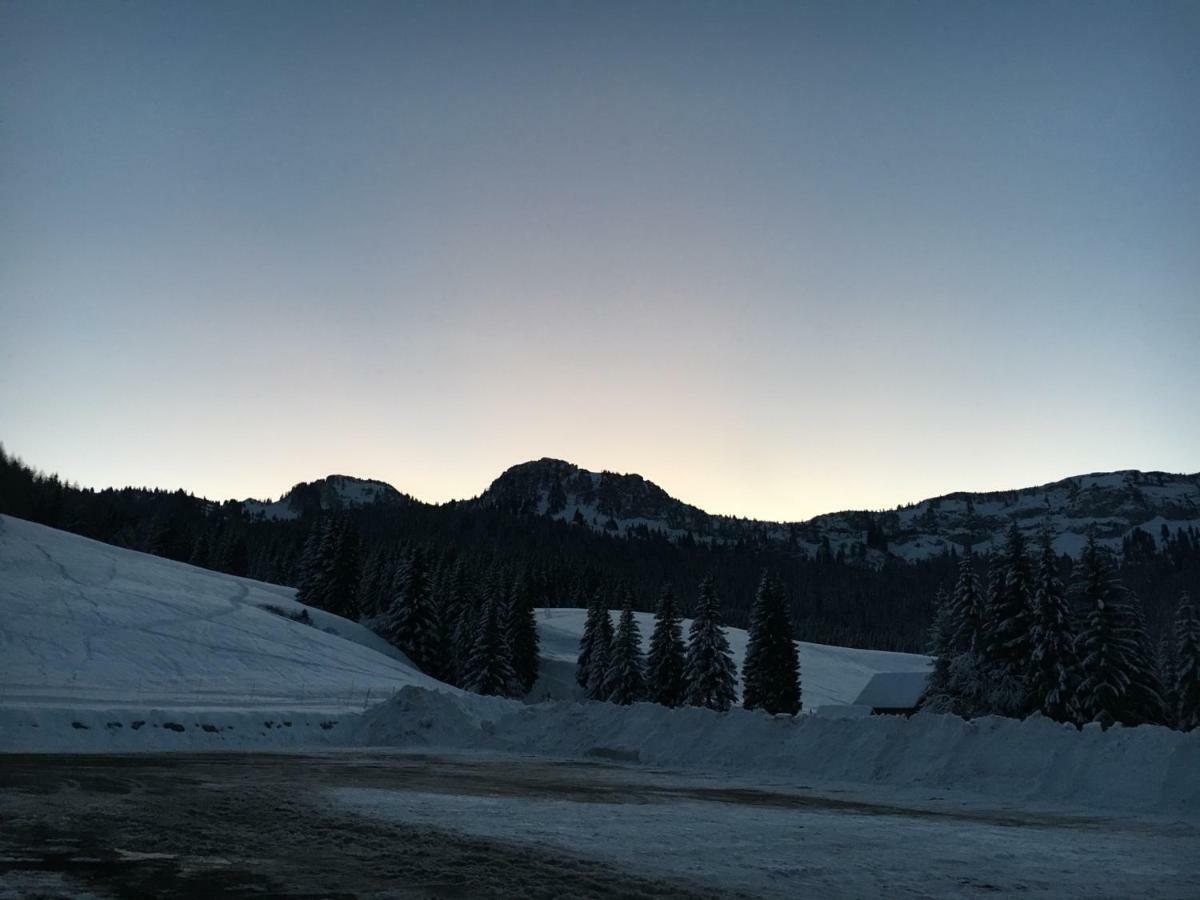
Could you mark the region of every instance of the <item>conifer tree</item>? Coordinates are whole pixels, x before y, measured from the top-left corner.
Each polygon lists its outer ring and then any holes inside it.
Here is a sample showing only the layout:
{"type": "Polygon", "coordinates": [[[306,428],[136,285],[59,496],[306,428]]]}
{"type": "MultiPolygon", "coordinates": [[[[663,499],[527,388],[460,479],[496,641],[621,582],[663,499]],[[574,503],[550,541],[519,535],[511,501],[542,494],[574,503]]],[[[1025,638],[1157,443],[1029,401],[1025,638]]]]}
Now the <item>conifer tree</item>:
{"type": "Polygon", "coordinates": [[[1156,660],[1159,681],[1163,688],[1163,699],[1165,707],[1163,723],[1170,727],[1178,727],[1177,715],[1178,715],[1179,700],[1177,692],[1178,672],[1174,634],[1168,630],[1163,631],[1158,645],[1156,660]]]}
{"type": "Polygon", "coordinates": [[[576,680],[579,686],[586,689],[591,681],[592,661],[596,654],[598,637],[603,628],[602,621],[608,616],[601,593],[597,591],[593,596],[587,610],[584,629],[580,639],[580,648],[577,660],[576,680]]]}
{"type": "Polygon", "coordinates": [[[432,664],[436,626],[432,606],[431,584],[426,555],[420,546],[414,546],[398,571],[392,601],[382,623],[383,636],[407,655],[414,664],[423,671],[427,671],[432,664]]]}
{"type": "Polygon", "coordinates": [[[514,583],[510,592],[504,618],[504,625],[512,656],[512,666],[525,694],[532,689],[537,680],[539,668],[539,639],[531,584],[527,569],[514,583]]]}
{"type": "Polygon", "coordinates": [[[1180,598],[1175,621],[1175,641],[1176,675],[1175,687],[1177,727],[1187,732],[1200,726],[1200,616],[1189,593],[1185,591],[1180,598]]]}
{"type": "Polygon", "coordinates": [[[435,583],[433,608],[434,618],[434,649],[436,678],[451,684],[459,684],[461,679],[460,659],[465,657],[456,644],[462,606],[465,601],[465,589],[462,559],[452,559],[454,561],[444,560],[435,583]]]}
{"type": "Polygon", "coordinates": [[[1167,713],[1164,687],[1160,677],[1155,652],[1146,627],[1143,607],[1140,599],[1133,591],[1126,589],[1123,593],[1124,602],[1138,649],[1135,666],[1130,675],[1129,698],[1130,718],[1134,723],[1167,724],[1167,713]]]}
{"type": "Polygon", "coordinates": [[[299,577],[297,589],[297,600],[303,604],[323,608],[332,579],[333,538],[331,532],[332,520],[326,519],[317,522],[310,531],[304,545],[299,568],[299,577]]]}
{"type": "Polygon", "coordinates": [[[654,627],[651,638],[647,669],[648,696],[651,701],[669,707],[677,707],[683,702],[685,687],[684,677],[685,649],[682,634],[680,610],[672,589],[668,585],[663,587],[656,614],[654,627]]]}
{"type": "Polygon", "coordinates": [[[343,517],[332,522],[332,558],[330,562],[330,581],[324,607],[338,615],[353,619],[358,617],[357,601],[361,568],[361,543],[358,531],[350,519],[343,517]]]}
{"type": "Polygon", "coordinates": [[[511,664],[511,654],[503,633],[502,612],[503,597],[489,596],[484,602],[478,620],[464,684],[467,689],[479,694],[499,696],[518,696],[521,692],[521,688],[511,664]]]}
{"type": "Polygon", "coordinates": [[[998,565],[995,591],[988,611],[986,655],[990,661],[1002,663],[1014,678],[1022,677],[1029,658],[1032,572],[1024,536],[1014,519],[1006,535],[1005,544],[997,561],[998,565]]]}
{"type": "Polygon", "coordinates": [[[627,705],[644,700],[646,696],[646,687],[640,630],[632,609],[632,592],[628,592],[626,598],[612,645],[607,688],[609,701],[621,705],[627,705]]]}
{"type": "Polygon", "coordinates": [[[687,685],[686,704],[726,712],[737,699],[736,667],[730,651],[728,640],[721,625],[720,603],[712,575],[702,581],[696,615],[689,630],[689,639],[685,664],[685,680],[687,685]]]}
{"type": "Polygon", "coordinates": [[[785,713],[793,716],[801,709],[801,692],[799,680],[799,662],[784,590],[776,580],[764,571],[751,614],[748,642],[743,669],[743,706],[747,709],[761,708],[772,714],[785,713]]]}
{"type": "Polygon", "coordinates": [[[1106,552],[1097,545],[1092,533],[1077,565],[1073,587],[1086,611],[1086,623],[1081,638],[1080,678],[1075,703],[1082,721],[1095,721],[1107,726],[1116,723],[1132,725],[1155,720],[1156,713],[1153,707],[1151,664],[1145,653],[1144,636],[1140,628],[1139,616],[1116,577],[1106,552]]]}
{"type": "Polygon", "coordinates": [[[935,595],[933,620],[930,626],[928,638],[928,651],[935,661],[920,702],[921,707],[935,711],[950,711],[951,666],[956,655],[952,640],[953,634],[951,600],[940,588],[935,595]]]}
{"type": "Polygon", "coordinates": [[[614,634],[609,609],[602,607],[593,640],[591,657],[588,668],[587,698],[592,700],[605,701],[609,698],[609,675],[614,634]]]}
{"type": "Polygon", "coordinates": [[[1050,533],[1047,528],[1041,535],[1041,553],[1036,577],[1031,622],[1028,684],[1030,708],[1056,721],[1070,721],[1075,717],[1072,704],[1075,694],[1075,677],[1078,665],[1074,650],[1075,637],[1065,592],[1057,574],[1058,560],[1053,548],[1050,533]]]}
{"type": "Polygon", "coordinates": [[[375,617],[381,612],[381,602],[383,598],[387,581],[390,576],[391,563],[383,547],[376,547],[366,558],[360,578],[357,603],[359,615],[368,619],[375,617]]]}
{"type": "Polygon", "coordinates": [[[949,632],[949,645],[953,653],[977,652],[982,642],[982,628],[985,611],[985,599],[974,566],[974,560],[969,548],[959,563],[958,576],[950,604],[948,628],[949,632]]]}

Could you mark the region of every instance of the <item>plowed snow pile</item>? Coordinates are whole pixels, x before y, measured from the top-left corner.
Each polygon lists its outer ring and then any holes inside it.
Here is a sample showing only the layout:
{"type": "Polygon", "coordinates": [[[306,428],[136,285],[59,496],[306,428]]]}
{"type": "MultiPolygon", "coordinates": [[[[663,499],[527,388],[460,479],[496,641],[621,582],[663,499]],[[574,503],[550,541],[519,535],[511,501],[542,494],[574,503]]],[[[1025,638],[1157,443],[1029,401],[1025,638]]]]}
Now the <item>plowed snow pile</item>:
{"type": "Polygon", "coordinates": [[[1183,733],[1156,726],[1077,729],[1038,718],[1022,721],[990,717],[969,722],[950,716],[922,714],[913,717],[879,716],[859,720],[772,716],[736,708],[725,714],[694,708],[672,710],[650,704],[623,707],[602,703],[549,703],[532,706],[468,695],[454,697],[418,689],[408,689],[363,715],[354,741],[367,746],[434,747],[635,761],[655,766],[729,772],[740,777],[801,778],[812,783],[842,782],[957,790],[1008,801],[1018,800],[1200,817],[1200,732],[1183,733]]]}

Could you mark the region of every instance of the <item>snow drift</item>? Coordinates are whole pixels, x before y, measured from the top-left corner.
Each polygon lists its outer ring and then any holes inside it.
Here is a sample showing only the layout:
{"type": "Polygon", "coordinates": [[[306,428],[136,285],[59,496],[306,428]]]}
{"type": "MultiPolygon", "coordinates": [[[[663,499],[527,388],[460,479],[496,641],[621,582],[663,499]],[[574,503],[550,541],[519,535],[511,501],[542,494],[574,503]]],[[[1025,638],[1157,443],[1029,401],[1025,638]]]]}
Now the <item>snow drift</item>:
{"type": "Polygon", "coordinates": [[[724,714],[698,708],[668,709],[650,704],[623,707],[602,703],[549,703],[533,706],[467,695],[451,697],[419,689],[405,689],[391,700],[363,714],[353,740],[360,745],[460,749],[487,749],[512,753],[595,758],[728,773],[743,777],[801,778],[812,783],[853,783],[954,790],[1007,801],[1015,800],[1200,817],[1200,732],[1183,733],[1156,726],[1077,729],[1037,717],[1023,721],[991,717],[970,721],[938,714],[841,719],[807,716],[787,717],[737,709],[724,714]]]}

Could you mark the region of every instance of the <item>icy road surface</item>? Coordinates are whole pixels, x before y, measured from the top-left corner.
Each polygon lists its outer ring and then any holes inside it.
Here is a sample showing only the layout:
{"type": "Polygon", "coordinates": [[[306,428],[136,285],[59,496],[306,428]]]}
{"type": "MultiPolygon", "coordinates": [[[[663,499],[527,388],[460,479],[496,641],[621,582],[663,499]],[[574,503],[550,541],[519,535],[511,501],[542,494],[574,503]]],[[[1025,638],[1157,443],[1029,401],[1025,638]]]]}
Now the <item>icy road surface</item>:
{"type": "Polygon", "coordinates": [[[1195,826],[1148,818],[1113,819],[1024,812],[886,792],[818,793],[796,784],[765,786],[601,763],[482,755],[430,755],[348,752],[323,754],[164,754],[4,757],[0,777],[0,896],[115,897],[135,895],[385,897],[979,897],[1194,897],[1200,834],[1195,826]]]}

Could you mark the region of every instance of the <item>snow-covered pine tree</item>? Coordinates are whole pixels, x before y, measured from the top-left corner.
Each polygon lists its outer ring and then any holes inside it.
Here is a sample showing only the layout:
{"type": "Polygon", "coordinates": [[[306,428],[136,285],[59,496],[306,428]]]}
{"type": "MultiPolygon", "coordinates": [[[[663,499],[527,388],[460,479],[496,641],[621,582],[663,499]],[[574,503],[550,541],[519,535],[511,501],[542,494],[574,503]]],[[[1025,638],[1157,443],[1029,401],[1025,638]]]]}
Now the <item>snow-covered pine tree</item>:
{"type": "Polygon", "coordinates": [[[1200,618],[1196,606],[1189,593],[1185,591],[1180,598],[1175,621],[1176,680],[1175,684],[1177,728],[1187,731],[1200,727],[1200,618]]]}
{"type": "Polygon", "coordinates": [[[366,557],[363,567],[358,593],[358,608],[359,616],[367,620],[372,619],[381,612],[380,606],[390,572],[391,562],[384,547],[375,547],[366,557]]]}
{"type": "Polygon", "coordinates": [[[359,582],[361,574],[361,542],[357,528],[349,518],[342,517],[333,522],[331,575],[325,609],[351,619],[358,619],[357,605],[359,582]]]}
{"type": "Polygon", "coordinates": [[[1027,680],[1030,708],[1056,721],[1067,722],[1075,719],[1072,703],[1075,696],[1075,682],[1078,665],[1074,650],[1075,636],[1065,592],[1058,575],[1058,559],[1053,549],[1050,532],[1046,528],[1041,534],[1041,552],[1035,579],[1030,638],[1030,655],[1027,680]]]}
{"type": "Polygon", "coordinates": [[[951,600],[944,590],[938,588],[934,601],[934,614],[928,635],[928,652],[934,659],[934,665],[919,704],[922,708],[937,712],[951,712],[952,700],[950,695],[951,683],[951,665],[955,656],[952,640],[953,634],[951,600]]]}
{"type": "MultiPolygon", "coordinates": [[[[974,558],[968,546],[959,563],[957,580],[944,614],[935,617],[932,639],[935,645],[941,644],[944,650],[933,653],[938,659],[922,702],[923,707],[932,711],[969,717],[992,712],[991,684],[988,664],[982,652],[986,637],[983,631],[984,618],[991,590],[985,595],[975,570],[974,558]]],[[[998,566],[991,565],[990,574],[998,571],[998,566]]]]}
{"type": "Polygon", "coordinates": [[[485,601],[478,617],[475,637],[463,686],[478,694],[501,696],[519,696],[521,688],[511,664],[510,651],[503,632],[502,613],[503,596],[489,596],[485,601]]]}
{"type": "Polygon", "coordinates": [[[333,574],[334,537],[332,533],[333,519],[324,519],[317,522],[310,531],[306,539],[299,566],[299,576],[297,590],[297,601],[307,605],[323,608],[331,585],[333,574]]]}
{"type": "Polygon", "coordinates": [[[747,709],[761,708],[771,714],[783,713],[795,716],[801,709],[801,692],[799,678],[799,662],[785,593],[780,583],[764,571],[751,614],[748,642],[743,668],[743,706],[747,709]]]}
{"type": "Polygon", "coordinates": [[[457,684],[459,679],[458,656],[455,637],[463,600],[461,559],[456,559],[450,554],[443,557],[433,581],[432,610],[434,623],[432,641],[434,661],[432,674],[440,680],[452,684],[457,684]]]}
{"type": "Polygon", "coordinates": [[[1149,680],[1145,671],[1152,666],[1146,655],[1137,612],[1132,607],[1124,589],[1116,578],[1106,550],[1098,546],[1093,532],[1089,537],[1077,566],[1072,587],[1086,613],[1086,623],[1081,635],[1080,679],[1074,704],[1084,722],[1096,721],[1106,726],[1116,723],[1135,725],[1149,720],[1154,713],[1146,708],[1145,686],[1149,680]]]}
{"type": "Polygon", "coordinates": [[[665,585],[661,593],[650,643],[647,670],[648,700],[669,707],[679,706],[683,701],[685,688],[684,677],[685,649],[682,636],[681,617],[677,601],[670,585],[665,585]]]}
{"type": "Polygon", "coordinates": [[[1132,591],[1125,589],[1123,598],[1131,621],[1131,628],[1136,638],[1138,648],[1137,665],[1130,676],[1129,697],[1130,715],[1138,722],[1153,724],[1167,724],[1167,714],[1164,688],[1159,673],[1155,651],[1146,626],[1143,606],[1139,597],[1132,591]]]}
{"type": "Polygon", "coordinates": [[[1014,519],[1008,530],[1004,546],[997,561],[998,566],[996,585],[987,614],[985,654],[989,661],[1002,664],[1015,680],[1023,679],[1029,661],[1032,584],[1032,574],[1025,537],[1014,519]]]}
{"type": "Polygon", "coordinates": [[[985,599],[975,571],[974,559],[968,547],[959,564],[958,576],[950,602],[949,621],[949,644],[953,654],[978,651],[982,640],[982,628],[985,611],[985,599]]]}
{"type": "Polygon", "coordinates": [[[1177,691],[1178,673],[1174,635],[1167,629],[1160,636],[1156,658],[1156,662],[1159,680],[1163,687],[1163,698],[1165,707],[1164,724],[1170,727],[1177,727],[1177,717],[1179,702],[1177,691]]]}
{"type": "Polygon", "coordinates": [[[609,675],[614,634],[609,611],[606,607],[601,607],[600,614],[593,640],[591,657],[588,668],[587,698],[592,700],[607,701],[609,694],[609,675]]]}
{"type": "Polygon", "coordinates": [[[737,699],[737,674],[727,638],[721,625],[720,604],[713,576],[707,576],[701,583],[697,610],[689,631],[689,639],[685,663],[685,679],[687,686],[685,701],[686,705],[703,707],[726,712],[737,699]]]}
{"type": "Polygon", "coordinates": [[[525,694],[531,690],[538,677],[539,665],[539,638],[533,600],[533,587],[527,570],[515,579],[510,592],[504,618],[504,625],[512,656],[512,666],[525,694]]]}
{"type": "Polygon", "coordinates": [[[632,593],[628,592],[626,597],[611,649],[608,683],[608,700],[619,705],[628,705],[646,699],[646,684],[640,630],[632,609],[632,593]]]}
{"type": "Polygon", "coordinates": [[[586,689],[591,679],[592,663],[596,651],[597,637],[602,629],[602,620],[607,614],[601,593],[597,590],[587,608],[584,628],[580,640],[576,676],[579,686],[586,689]]]}
{"type": "Polygon", "coordinates": [[[413,546],[396,574],[392,601],[382,621],[381,633],[387,640],[406,654],[412,662],[424,671],[430,666],[434,651],[435,623],[432,607],[431,586],[426,556],[421,547],[413,546]]]}
{"type": "Polygon", "coordinates": [[[456,567],[455,596],[452,631],[454,670],[454,684],[461,686],[465,684],[479,618],[481,610],[480,606],[481,600],[479,593],[465,569],[461,565],[456,567]]]}

